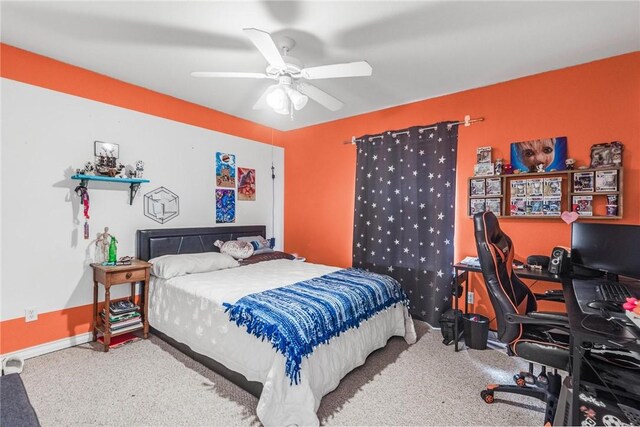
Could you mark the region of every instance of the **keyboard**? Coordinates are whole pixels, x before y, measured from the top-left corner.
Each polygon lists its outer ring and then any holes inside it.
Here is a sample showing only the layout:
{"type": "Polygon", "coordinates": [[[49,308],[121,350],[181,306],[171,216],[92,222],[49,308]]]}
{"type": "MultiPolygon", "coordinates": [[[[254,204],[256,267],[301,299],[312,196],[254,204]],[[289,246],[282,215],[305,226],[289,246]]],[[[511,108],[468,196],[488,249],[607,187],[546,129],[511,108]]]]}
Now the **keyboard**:
{"type": "Polygon", "coordinates": [[[617,282],[611,281],[607,281],[598,285],[598,293],[602,300],[615,303],[621,304],[625,302],[627,298],[633,297],[627,287],[617,282]]]}

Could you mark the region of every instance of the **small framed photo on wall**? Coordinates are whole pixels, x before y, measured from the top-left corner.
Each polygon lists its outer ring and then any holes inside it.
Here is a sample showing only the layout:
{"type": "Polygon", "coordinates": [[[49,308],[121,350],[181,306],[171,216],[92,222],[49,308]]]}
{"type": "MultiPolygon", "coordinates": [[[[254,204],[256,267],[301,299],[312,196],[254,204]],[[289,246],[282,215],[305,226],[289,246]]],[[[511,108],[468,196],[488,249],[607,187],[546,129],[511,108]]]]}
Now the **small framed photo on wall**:
{"type": "Polygon", "coordinates": [[[97,157],[101,156],[108,157],[119,158],[119,144],[103,142],[99,141],[95,141],[94,146],[94,155],[97,157]]]}

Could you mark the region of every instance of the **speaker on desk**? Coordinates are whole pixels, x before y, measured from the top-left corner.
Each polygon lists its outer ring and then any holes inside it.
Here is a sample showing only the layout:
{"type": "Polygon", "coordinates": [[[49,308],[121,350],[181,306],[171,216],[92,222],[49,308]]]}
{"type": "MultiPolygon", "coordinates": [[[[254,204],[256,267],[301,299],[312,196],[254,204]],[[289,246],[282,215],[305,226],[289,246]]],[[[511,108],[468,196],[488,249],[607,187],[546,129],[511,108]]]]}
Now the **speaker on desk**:
{"type": "Polygon", "coordinates": [[[569,254],[567,250],[561,247],[555,247],[552,251],[548,268],[548,272],[552,274],[562,274],[568,272],[569,268],[569,254]]]}

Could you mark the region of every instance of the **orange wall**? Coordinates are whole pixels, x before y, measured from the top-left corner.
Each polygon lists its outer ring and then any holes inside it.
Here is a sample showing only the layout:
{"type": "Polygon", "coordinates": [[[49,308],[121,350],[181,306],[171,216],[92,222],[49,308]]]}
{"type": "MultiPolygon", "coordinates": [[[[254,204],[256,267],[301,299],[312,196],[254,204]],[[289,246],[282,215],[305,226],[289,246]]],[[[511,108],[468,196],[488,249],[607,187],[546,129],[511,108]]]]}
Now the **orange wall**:
{"type": "MultiPolygon", "coordinates": [[[[594,62],[427,100],[284,133],[286,179],[285,186],[285,209],[286,251],[303,254],[309,261],[344,266],[350,266],[353,222],[355,166],[355,146],[342,144],[351,137],[448,120],[459,120],[469,113],[473,117],[485,117],[485,121],[459,130],[457,179],[455,261],[476,253],[472,221],[466,214],[467,177],[472,175],[478,146],[493,146],[493,159],[501,157],[508,161],[510,142],[567,135],[569,155],[583,165],[588,163],[591,144],[618,140],[624,142],[624,218],[616,223],[640,224],[640,51],[594,62]]],[[[514,241],[517,258],[524,259],[531,254],[549,254],[555,245],[570,245],[570,227],[560,220],[504,219],[500,224],[514,241]]],[[[478,294],[476,310],[483,312],[486,298],[478,294]]]]}
{"type": "MultiPolygon", "coordinates": [[[[4,44],[0,43],[0,76],[6,78],[144,113],[240,137],[267,143],[271,143],[272,133],[276,146],[280,132],[258,124],[124,82],[4,44]]],[[[77,307],[69,307],[62,310],[40,314],[37,322],[26,323],[23,317],[0,322],[0,354],[7,353],[91,331],[91,304],[77,307]]]]}

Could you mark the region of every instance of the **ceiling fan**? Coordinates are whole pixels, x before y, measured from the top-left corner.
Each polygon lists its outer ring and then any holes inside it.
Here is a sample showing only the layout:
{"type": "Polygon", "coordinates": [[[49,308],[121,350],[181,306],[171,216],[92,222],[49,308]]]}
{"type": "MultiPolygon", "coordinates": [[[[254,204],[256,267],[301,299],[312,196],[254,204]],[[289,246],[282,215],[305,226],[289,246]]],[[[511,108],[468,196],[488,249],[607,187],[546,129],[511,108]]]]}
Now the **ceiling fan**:
{"type": "Polygon", "coordinates": [[[287,54],[295,45],[295,41],[288,37],[280,37],[278,46],[274,41],[269,33],[255,28],[245,28],[244,32],[268,62],[266,73],[238,72],[192,72],[191,75],[196,77],[271,79],[279,82],[268,87],[252,108],[259,109],[270,107],[279,114],[292,114],[293,109],[299,110],[305,107],[309,97],[331,111],[336,111],[343,107],[343,103],[331,95],[302,80],[368,76],[372,75],[372,67],[365,61],[327,65],[305,68],[301,61],[287,54]]]}

